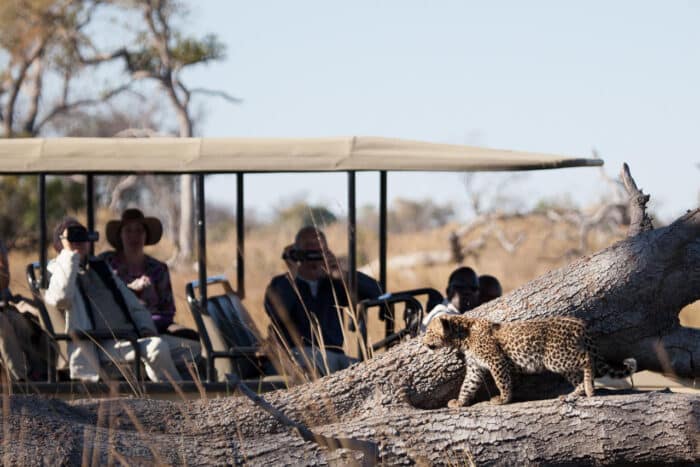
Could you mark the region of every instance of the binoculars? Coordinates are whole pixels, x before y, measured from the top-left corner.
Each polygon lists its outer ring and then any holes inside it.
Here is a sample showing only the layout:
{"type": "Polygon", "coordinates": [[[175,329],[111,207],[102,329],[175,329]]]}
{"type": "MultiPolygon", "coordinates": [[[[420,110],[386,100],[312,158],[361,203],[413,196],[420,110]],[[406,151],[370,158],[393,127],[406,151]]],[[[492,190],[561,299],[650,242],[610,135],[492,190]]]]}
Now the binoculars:
{"type": "Polygon", "coordinates": [[[287,260],[298,262],[311,261],[318,261],[323,260],[323,252],[320,250],[307,250],[291,249],[282,255],[282,259],[287,260]]]}
{"type": "Polygon", "coordinates": [[[84,227],[75,225],[67,227],[66,238],[70,243],[91,242],[95,242],[99,240],[99,232],[90,232],[84,227]]]}

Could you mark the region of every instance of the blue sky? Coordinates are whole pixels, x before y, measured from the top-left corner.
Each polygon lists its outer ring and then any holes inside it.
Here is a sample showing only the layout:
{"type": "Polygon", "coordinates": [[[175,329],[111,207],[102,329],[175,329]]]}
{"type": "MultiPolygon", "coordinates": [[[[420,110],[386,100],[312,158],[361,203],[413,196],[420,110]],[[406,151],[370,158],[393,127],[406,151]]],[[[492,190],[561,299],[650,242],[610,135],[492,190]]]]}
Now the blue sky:
{"type": "MultiPolygon", "coordinates": [[[[628,162],[639,185],[652,196],[652,207],[664,221],[698,205],[700,167],[700,3],[691,1],[485,2],[455,1],[273,1],[197,0],[186,23],[189,31],[216,33],[227,46],[227,60],[188,72],[186,79],[192,86],[222,89],[244,100],[239,106],[212,99],[201,102],[206,118],[198,130],[203,136],[266,136],[295,137],[372,135],[589,157],[595,147],[606,162],[606,173],[616,176],[623,162],[628,162]]],[[[323,202],[342,212],[345,208],[345,174],[324,175],[262,175],[250,177],[246,190],[246,203],[264,213],[288,196],[305,196],[311,202],[323,202]]],[[[527,174],[507,190],[524,203],[566,195],[582,205],[598,200],[607,188],[596,169],[579,168],[527,174]]],[[[389,176],[389,197],[427,198],[460,206],[467,202],[461,175],[401,173],[389,176]]],[[[224,176],[210,181],[207,194],[211,201],[234,201],[233,181],[224,176]]],[[[370,174],[359,177],[360,204],[376,200],[376,175],[370,174]]],[[[478,175],[481,185],[500,181],[504,175],[478,175]]]]}

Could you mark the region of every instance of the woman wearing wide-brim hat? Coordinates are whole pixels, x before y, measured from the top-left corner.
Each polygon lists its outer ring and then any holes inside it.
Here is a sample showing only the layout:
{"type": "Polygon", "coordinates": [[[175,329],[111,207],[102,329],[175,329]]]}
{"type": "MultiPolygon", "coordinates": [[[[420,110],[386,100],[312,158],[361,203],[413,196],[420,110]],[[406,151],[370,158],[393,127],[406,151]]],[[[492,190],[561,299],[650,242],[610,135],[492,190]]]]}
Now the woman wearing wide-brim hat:
{"type": "MultiPolygon", "coordinates": [[[[118,251],[124,251],[124,241],[121,236],[123,227],[128,224],[141,224],[145,233],[143,245],[153,245],[158,243],[162,236],[163,229],[160,220],[154,217],[146,217],[139,209],[133,208],[125,210],[122,214],[120,219],[114,219],[107,222],[106,229],[106,236],[109,243],[118,251]]],[[[139,244],[134,241],[131,251],[138,249],[139,244]]],[[[143,247],[140,248],[143,255],[143,247]]],[[[127,237],[127,244],[129,240],[127,237]]]]}
{"type": "Polygon", "coordinates": [[[199,355],[200,349],[197,332],[174,323],[175,305],[168,265],[144,253],[144,247],[158,243],[162,236],[163,230],[161,221],[154,217],[145,216],[139,209],[129,208],[122,213],[121,218],[108,221],[106,228],[106,239],[115,250],[106,252],[100,255],[110,266],[116,274],[150,311],[158,332],[171,347],[173,358],[178,366],[185,360],[191,361],[193,355],[199,355]],[[179,356],[180,347],[187,347],[179,356]],[[168,336],[176,337],[171,340],[168,336]]]}

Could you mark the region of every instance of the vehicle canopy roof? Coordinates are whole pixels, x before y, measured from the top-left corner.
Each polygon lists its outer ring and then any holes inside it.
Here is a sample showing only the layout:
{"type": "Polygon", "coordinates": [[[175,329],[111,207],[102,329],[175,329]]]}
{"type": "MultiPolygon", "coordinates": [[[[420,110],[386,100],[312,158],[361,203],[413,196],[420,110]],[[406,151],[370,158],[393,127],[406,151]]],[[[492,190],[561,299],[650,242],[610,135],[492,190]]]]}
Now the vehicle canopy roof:
{"type": "Polygon", "coordinates": [[[329,138],[181,138],[167,137],[145,138],[32,138],[0,139],[0,173],[96,173],[216,173],[239,172],[407,171],[496,171],[548,169],[583,166],[598,166],[604,164],[601,160],[468,146],[422,142],[390,138],[353,136],[329,138]]]}
{"type": "MultiPolygon", "coordinates": [[[[329,138],[186,138],[164,137],[142,138],[30,138],[0,139],[0,174],[40,174],[40,259],[43,283],[46,258],[46,193],[44,176],[51,174],[86,174],[87,224],[90,229],[94,228],[93,175],[128,173],[196,174],[200,284],[206,284],[204,200],[204,175],[208,173],[236,173],[237,292],[244,297],[244,225],[243,174],[248,173],[281,172],[326,172],[339,171],[348,173],[348,262],[352,278],[356,269],[355,180],[355,171],[380,171],[380,198],[379,202],[380,232],[380,284],[386,285],[387,204],[386,171],[439,171],[443,172],[536,170],[603,165],[602,159],[570,157],[556,155],[376,137],[352,136],[329,138]]],[[[201,302],[206,304],[206,285],[201,290],[201,302]]]]}

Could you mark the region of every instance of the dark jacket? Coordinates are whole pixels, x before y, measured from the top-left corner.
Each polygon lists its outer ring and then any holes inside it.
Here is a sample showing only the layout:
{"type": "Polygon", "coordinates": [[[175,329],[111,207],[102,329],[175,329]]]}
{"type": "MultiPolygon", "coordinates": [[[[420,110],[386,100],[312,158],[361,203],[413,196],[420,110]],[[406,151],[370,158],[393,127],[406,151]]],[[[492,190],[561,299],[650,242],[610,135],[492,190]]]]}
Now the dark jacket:
{"type": "MultiPolygon", "coordinates": [[[[318,321],[325,346],[342,348],[344,339],[338,306],[348,307],[348,298],[345,285],[339,280],[334,280],[326,277],[319,280],[318,292],[316,297],[312,296],[310,286],[303,280],[296,278],[293,282],[288,274],[274,276],[266,290],[265,297],[265,309],[273,324],[279,329],[288,345],[294,348],[296,340],[292,338],[292,333],[296,334],[301,341],[302,345],[319,345],[318,339],[312,332],[312,326],[307,311],[318,321]]],[[[380,286],[373,278],[358,272],[358,301],[368,298],[375,298],[381,294],[380,286]]]]}

